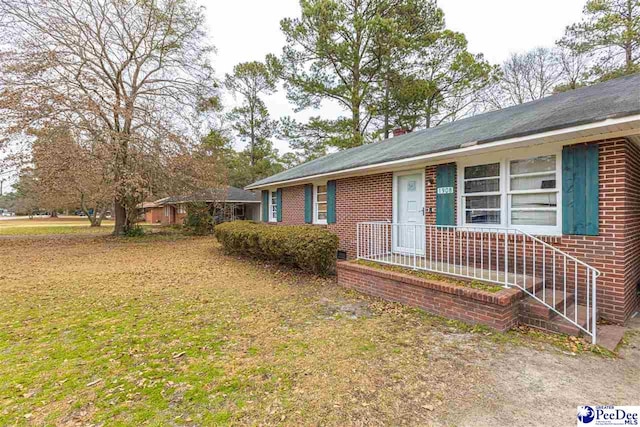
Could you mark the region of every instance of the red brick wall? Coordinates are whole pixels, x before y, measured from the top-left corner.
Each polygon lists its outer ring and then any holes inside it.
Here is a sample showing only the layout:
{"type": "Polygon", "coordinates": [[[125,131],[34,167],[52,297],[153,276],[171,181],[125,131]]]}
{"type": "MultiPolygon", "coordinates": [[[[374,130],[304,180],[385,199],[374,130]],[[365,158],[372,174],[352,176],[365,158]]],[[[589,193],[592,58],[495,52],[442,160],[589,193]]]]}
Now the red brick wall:
{"type": "Polygon", "coordinates": [[[348,256],[353,259],[356,255],[356,226],[359,222],[392,220],[392,200],[393,173],[385,173],[367,176],[355,177],[337,180],[336,187],[336,223],[328,225],[328,229],[337,234],[340,239],[339,249],[347,252],[348,256]]]}
{"type": "Polygon", "coordinates": [[[170,208],[173,216],[165,216],[165,206],[148,209],[145,213],[145,222],[151,224],[160,224],[165,225],[178,224],[182,224],[186,214],[178,214],[176,208],[172,206],[170,208]]]}
{"type": "Polygon", "coordinates": [[[599,168],[599,236],[567,236],[545,239],[554,246],[576,257],[601,271],[602,275],[598,280],[598,297],[597,306],[603,316],[613,322],[622,323],[633,313],[628,291],[630,285],[625,282],[625,265],[632,262],[637,263],[640,259],[625,259],[626,233],[626,222],[629,217],[630,206],[625,202],[630,187],[636,186],[626,179],[626,172],[634,157],[639,157],[631,152],[632,148],[630,143],[623,139],[599,142],[600,161],[599,168]]]}
{"type": "Polygon", "coordinates": [[[279,224],[288,225],[304,224],[304,185],[295,186],[282,188],[282,222],[279,224]]]}
{"type": "Polygon", "coordinates": [[[146,210],[145,215],[145,222],[147,223],[154,224],[159,223],[162,221],[163,213],[163,208],[161,207],[154,207],[156,208],[151,208],[146,210]]]}
{"type": "MultiPolygon", "coordinates": [[[[599,171],[599,236],[580,236],[566,235],[554,237],[540,237],[544,241],[600,270],[603,274],[598,280],[598,308],[603,317],[617,323],[623,323],[637,308],[636,285],[640,279],[640,236],[639,232],[640,212],[638,208],[640,188],[640,150],[634,145],[622,139],[597,142],[600,154],[599,171]]],[[[579,269],[578,303],[582,305],[586,304],[586,289],[583,269],[579,269]]],[[[564,266],[558,257],[556,265],[556,280],[558,288],[562,283],[564,266]]],[[[549,263],[552,255],[551,251],[546,251],[547,267],[546,271],[547,283],[552,283],[553,271],[549,263]]],[[[541,249],[538,245],[537,277],[541,277],[541,249]]],[[[513,254],[509,254],[509,270],[513,271],[514,262],[513,254]]],[[[526,266],[529,275],[533,270],[530,258],[526,266]]],[[[568,269],[568,277],[574,277],[574,272],[570,263],[568,269]]],[[[523,272],[522,257],[518,264],[518,272],[523,272]]],[[[499,268],[503,269],[502,255],[499,259],[499,268]]],[[[526,249],[530,255],[533,251],[529,244],[526,249]]],[[[571,279],[568,286],[574,288],[571,279]]]]}
{"type": "Polygon", "coordinates": [[[164,207],[160,208],[161,212],[160,221],[162,225],[170,225],[174,223],[175,219],[175,207],[171,206],[169,207],[170,211],[169,210],[170,215],[165,215],[165,209],[164,207]]]}
{"type": "Polygon", "coordinates": [[[409,305],[422,308],[430,313],[475,324],[484,324],[500,331],[506,331],[517,325],[519,310],[519,301],[522,295],[521,291],[514,289],[505,289],[495,293],[486,292],[440,282],[429,281],[403,274],[376,269],[346,262],[340,262],[337,267],[338,283],[342,286],[353,289],[366,294],[409,305]]]}
{"type": "Polygon", "coordinates": [[[630,314],[640,309],[640,297],[638,294],[638,284],[640,281],[640,148],[633,144],[629,143],[626,147],[627,159],[625,171],[625,247],[624,251],[625,265],[625,289],[624,293],[625,309],[625,313],[630,314]]]}
{"type": "Polygon", "coordinates": [[[185,213],[177,213],[176,211],[174,224],[182,225],[184,222],[185,217],[186,219],[187,214],[185,213]]]}
{"type": "MultiPolygon", "coordinates": [[[[435,209],[436,205],[436,174],[437,166],[427,166],[425,170],[425,222],[428,225],[436,225],[436,213],[435,209]]],[[[455,191],[458,187],[454,187],[455,191]]]]}
{"type": "MultiPolygon", "coordinates": [[[[640,149],[624,139],[599,141],[600,158],[599,175],[600,179],[599,236],[563,236],[542,238],[548,243],[570,254],[600,270],[603,274],[598,280],[598,307],[604,318],[617,323],[623,323],[638,307],[639,303],[635,288],[640,280],[640,149]]],[[[393,173],[380,174],[342,179],[337,180],[336,208],[337,222],[327,227],[340,237],[340,250],[346,250],[350,259],[356,256],[356,226],[357,222],[392,220],[392,193],[393,173]]],[[[283,188],[283,224],[304,224],[304,185],[283,188]]],[[[425,190],[426,208],[435,207],[435,165],[425,168],[425,190]]],[[[435,211],[426,213],[426,224],[435,224],[435,211]]]]}

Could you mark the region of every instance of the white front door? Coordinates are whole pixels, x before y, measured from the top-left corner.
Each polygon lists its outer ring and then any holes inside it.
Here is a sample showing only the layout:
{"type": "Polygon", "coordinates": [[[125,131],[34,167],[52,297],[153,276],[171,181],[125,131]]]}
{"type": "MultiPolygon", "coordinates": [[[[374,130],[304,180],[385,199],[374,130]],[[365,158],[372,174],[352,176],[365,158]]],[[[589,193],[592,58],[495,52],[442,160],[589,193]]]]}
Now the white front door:
{"type": "Polygon", "coordinates": [[[393,240],[395,252],[424,254],[425,236],[425,232],[424,209],[425,205],[424,184],[424,176],[422,171],[416,172],[408,172],[398,173],[394,175],[396,196],[394,199],[395,204],[394,209],[395,226],[393,232],[393,240]]]}

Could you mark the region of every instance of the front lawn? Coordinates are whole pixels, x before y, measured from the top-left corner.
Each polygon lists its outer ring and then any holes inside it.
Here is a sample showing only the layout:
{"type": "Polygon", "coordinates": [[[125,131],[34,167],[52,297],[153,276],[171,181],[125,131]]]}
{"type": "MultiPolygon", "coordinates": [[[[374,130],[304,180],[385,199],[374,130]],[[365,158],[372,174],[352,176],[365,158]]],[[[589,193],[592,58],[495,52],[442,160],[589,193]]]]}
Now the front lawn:
{"type": "Polygon", "coordinates": [[[104,220],[101,227],[91,227],[89,221],[86,217],[36,218],[12,218],[0,220],[0,236],[6,235],[13,236],[40,235],[81,234],[91,234],[95,235],[102,234],[108,234],[113,231],[114,221],[110,220],[104,220]]]}
{"type": "Polygon", "coordinates": [[[10,241],[1,258],[3,267],[0,280],[4,297],[0,303],[0,375],[1,425],[17,423],[53,424],[60,423],[180,424],[312,422],[339,424],[345,420],[360,421],[391,420],[412,414],[426,421],[432,415],[419,409],[422,405],[441,406],[448,397],[464,395],[462,384],[471,378],[462,375],[464,362],[448,362],[427,360],[428,346],[416,352],[417,344],[430,342],[429,320],[399,307],[384,304],[370,305],[337,288],[331,280],[321,280],[222,256],[212,238],[174,238],[119,241],[108,238],[33,243],[10,241]],[[443,377],[422,375],[427,365],[441,372],[443,377]],[[409,391],[411,398],[400,398],[409,391]]]}
{"type": "MultiPolygon", "coordinates": [[[[89,221],[86,217],[75,217],[67,216],[56,218],[12,218],[0,220],[0,238],[3,236],[42,236],[65,235],[107,235],[112,233],[114,229],[114,220],[103,220],[100,227],[91,227],[89,221]]],[[[148,231],[157,230],[167,230],[171,227],[165,227],[155,224],[141,223],[137,225],[148,231]]]]}
{"type": "MultiPolygon", "coordinates": [[[[131,239],[96,236],[0,240],[0,425],[206,425],[219,424],[306,425],[435,424],[496,423],[494,416],[522,399],[556,404],[563,420],[574,422],[576,404],[607,400],[600,388],[566,382],[568,374],[590,381],[634,381],[639,372],[625,360],[613,361],[587,354],[568,356],[543,344],[439,319],[416,310],[355,294],[336,287],[334,279],[319,279],[290,270],[222,255],[214,238],[189,238],[174,234],[131,239]],[[500,378],[509,372],[502,367],[529,366],[528,378],[500,378]],[[523,382],[540,374],[551,390],[524,387],[523,382]],[[562,389],[574,390],[563,398],[562,389]]],[[[636,395],[630,382],[615,391],[621,400],[636,395]]],[[[514,409],[505,412],[509,424],[529,419],[514,409]]]]}

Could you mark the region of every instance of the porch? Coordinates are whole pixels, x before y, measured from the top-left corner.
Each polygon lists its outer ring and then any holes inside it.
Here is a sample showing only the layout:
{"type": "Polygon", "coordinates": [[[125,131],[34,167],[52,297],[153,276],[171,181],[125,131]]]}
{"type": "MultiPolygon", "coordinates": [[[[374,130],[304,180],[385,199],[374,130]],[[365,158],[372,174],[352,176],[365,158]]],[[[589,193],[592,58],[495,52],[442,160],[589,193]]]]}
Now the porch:
{"type": "Polygon", "coordinates": [[[357,224],[357,240],[356,247],[357,259],[460,278],[464,280],[485,282],[520,291],[523,299],[519,304],[519,321],[530,325],[558,332],[589,335],[595,344],[598,315],[597,306],[597,282],[600,272],[584,262],[536,237],[516,229],[403,224],[387,222],[363,222],[357,224]]]}

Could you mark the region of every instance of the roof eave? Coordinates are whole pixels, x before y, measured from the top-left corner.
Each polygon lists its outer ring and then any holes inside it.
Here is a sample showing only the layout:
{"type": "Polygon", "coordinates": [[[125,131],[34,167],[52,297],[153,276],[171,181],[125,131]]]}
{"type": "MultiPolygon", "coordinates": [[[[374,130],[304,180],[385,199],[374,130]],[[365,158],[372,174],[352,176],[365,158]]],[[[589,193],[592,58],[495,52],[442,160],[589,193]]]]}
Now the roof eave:
{"type": "Polygon", "coordinates": [[[357,175],[359,171],[365,174],[379,169],[403,167],[444,157],[467,154],[474,151],[487,150],[492,148],[525,143],[548,138],[556,138],[565,139],[571,143],[586,142],[590,140],[595,140],[640,133],[640,114],[636,112],[629,115],[610,117],[603,120],[587,122],[529,134],[493,140],[483,140],[471,145],[463,143],[453,149],[400,159],[312,175],[304,176],[296,178],[259,184],[253,183],[243,188],[247,190],[254,190],[270,188],[277,186],[288,186],[303,182],[307,182],[323,178],[336,177],[347,175],[357,175]],[[596,132],[601,129],[609,129],[609,130],[591,135],[581,137],[579,134],[591,131],[596,132]],[[633,124],[632,129],[619,130],[618,126],[633,124]]]}

